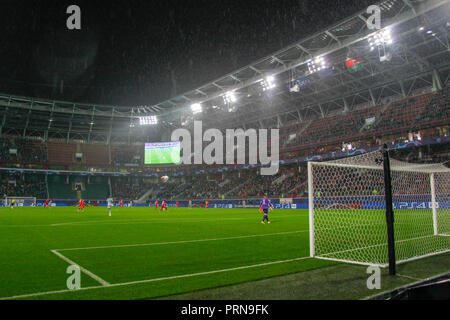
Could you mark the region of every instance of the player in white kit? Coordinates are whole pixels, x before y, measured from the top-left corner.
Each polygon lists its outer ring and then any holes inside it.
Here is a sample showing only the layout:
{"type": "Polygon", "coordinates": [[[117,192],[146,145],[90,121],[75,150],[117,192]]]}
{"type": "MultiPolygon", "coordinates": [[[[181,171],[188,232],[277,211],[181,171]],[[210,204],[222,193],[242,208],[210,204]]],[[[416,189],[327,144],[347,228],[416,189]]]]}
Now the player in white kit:
{"type": "Polygon", "coordinates": [[[111,208],[113,205],[113,199],[111,195],[106,201],[107,201],[107,205],[109,213],[109,216],[111,216],[111,208]]]}

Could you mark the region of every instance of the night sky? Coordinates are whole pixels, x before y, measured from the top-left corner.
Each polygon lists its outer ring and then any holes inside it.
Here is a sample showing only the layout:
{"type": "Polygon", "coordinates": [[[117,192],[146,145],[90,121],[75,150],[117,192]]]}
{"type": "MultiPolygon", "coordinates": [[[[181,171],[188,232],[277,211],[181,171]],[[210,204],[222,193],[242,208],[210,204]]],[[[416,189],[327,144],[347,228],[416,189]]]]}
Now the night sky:
{"type": "Polygon", "coordinates": [[[365,8],[375,2],[362,0],[258,0],[195,0],[161,1],[155,0],[137,1],[89,1],[41,0],[37,1],[1,0],[0,5],[0,57],[0,93],[82,102],[119,105],[150,105],[195,88],[248,64],[345,18],[365,8]],[[66,25],[66,7],[76,3],[81,9],[82,30],[67,30],[66,25]]]}

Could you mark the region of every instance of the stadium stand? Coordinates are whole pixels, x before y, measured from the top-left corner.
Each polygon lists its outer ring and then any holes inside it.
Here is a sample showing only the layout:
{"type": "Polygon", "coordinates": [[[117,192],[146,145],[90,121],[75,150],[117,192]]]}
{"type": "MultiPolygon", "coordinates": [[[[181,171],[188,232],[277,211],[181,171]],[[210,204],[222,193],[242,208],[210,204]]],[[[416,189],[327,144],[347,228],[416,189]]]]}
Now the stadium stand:
{"type": "MultiPolygon", "coordinates": [[[[272,176],[260,176],[257,169],[239,170],[202,174],[197,173],[208,168],[203,165],[182,166],[185,176],[171,178],[168,184],[160,184],[158,178],[86,176],[72,175],[48,175],[46,182],[44,174],[2,174],[1,194],[45,198],[49,195],[53,199],[106,199],[111,191],[114,198],[135,201],[147,194],[143,201],[155,199],[219,199],[223,197],[240,199],[258,197],[265,193],[271,197],[284,198],[298,198],[307,196],[305,159],[294,164],[281,166],[279,174],[272,176]],[[81,192],[77,193],[75,184],[81,185],[81,192]]],[[[449,88],[445,88],[435,93],[427,93],[407,98],[389,99],[384,105],[370,106],[301,123],[293,121],[280,128],[281,136],[281,159],[288,160],[327,155],[333,156],[339,152],[380,146],[384,143],[392,144],[419,141],[424,139],[448,137],[450,132],[449,88]],[[372,123],[366,120],[372,118],[372,123]]],[[[143,145],[113,144],[109,146],[100,144],[49,142],[16,137],[2,137],[0,141],[0,167],[43,168],[59,170],[85,171],[92,170],[126,172],[132,174],[176,174],[181,169],[177,166],[149,167],[143,165],[143,145]],[[82,159],[76,160],[75,153],[82,153],[82,159]]],[[[415,162],[448,161],[449,157],[448,148],[436,148],[430,146],[422,148],[419,153],[410,151],[401,155],[404,159],[415,162]]],[[[224,166],[218,165],[217,170],[224,166]]],[[[236,166],[226,166],[231,169],[236,166]]]]}
{"type": "Polygon", "coordinates": [[[0,187],[0,194],[3,196],[10,196],[27,197],[32,196],[41,199],[47,198],[47,188],[44,175],[20,174],[1,174],[0,177],[1,184],[0,187]]]}

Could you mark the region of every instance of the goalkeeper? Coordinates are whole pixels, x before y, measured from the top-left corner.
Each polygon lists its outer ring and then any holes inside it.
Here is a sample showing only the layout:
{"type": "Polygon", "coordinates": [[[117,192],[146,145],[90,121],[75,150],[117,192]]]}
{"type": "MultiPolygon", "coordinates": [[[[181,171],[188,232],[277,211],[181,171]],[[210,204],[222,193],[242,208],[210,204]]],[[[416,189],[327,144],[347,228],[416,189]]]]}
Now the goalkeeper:
{"type": "Polygon", "coordinates": [[[270,200],[269,198],[268,200],[266,193],[260,203],[260,211],[262,210],[264,213],[263,219],[261,223],[264,224],[266,219],[269,225],[270,223],[268,216],[268,212],[269,208],[273,210],[273,206],[270,200]]]}

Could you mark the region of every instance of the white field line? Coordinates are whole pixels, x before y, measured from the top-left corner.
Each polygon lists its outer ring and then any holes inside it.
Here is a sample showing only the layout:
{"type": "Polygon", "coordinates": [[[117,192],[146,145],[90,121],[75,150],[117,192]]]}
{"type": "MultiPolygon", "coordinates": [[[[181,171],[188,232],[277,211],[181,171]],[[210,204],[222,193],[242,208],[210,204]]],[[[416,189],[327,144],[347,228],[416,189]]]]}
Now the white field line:
{"type": "Polygon", "coordinates": [[[128,224],[137,224],[157,222],[169,222],[173,223],[182,221],[187,222],[203,222],[214,221],[237,220],[245,220],[250,218],[235,218],[213,219],[175,219],[177,220],[171,219],[135,219],[110,221],[104,220],[83,221],[75,222],[70,222],[64,223],[52,224],[49,226],[63,226],[68,225],[72,226],[77,225],[83,225],[98,224],[105,225],[128,224]]]}
{"type": "MultiPolygon", "coordinates": [[[[44,227],[67,226],[65,225],[71,226],[84,225],[82,226],[93,224],[136,224],[156,222],[170,222],[174,223],[176,221],[173,219],[122,219],[120,220],[109,221],[105,220],[93,220],[68,222],[64,223],[48,224],[23,225],[1,225],[0,223],[0,228],[19,227],[44,227]]],[[[219,221],[230,220],[242,220],[251,219],[249,218],[236,218],[214,219],[177,219],[176,222],[182,221],[191,222],[189,221],[196,222],[219,221]]]]}
{"type": "Polygon", "coordinates": [[[396,273],[397,276],[403,277],[405,278],[414,280],[419,281],[423,281],[424,279],[419,278],[406,275],[401,275],[403,274],[396,273]]]}
{"type": "MultiPolygon", "coordinates": [[[[204,222],[217,221],[240,220],[247,220],[254,219],[254,216],[243,218],[232,218],[214,219],[216,218],[208,219],[194,219],[184,218],[173,220],[175,219],[123,219],[112,221],[103,220],[81,221],[62,223],[52,224],[49,226],[79,225],[94,224],[96,223],[103,224],[133,224],[157,222],[170,222],[172,223],[181,221],[188,222],[204,222]]],[[[308,217],[308,215],[297,214],[299,216],[304,217],[308,217]]],[[[282,216],[281,214],[278,215],[282,216]]]]}
{"type": "MultiPolygon", "coordinates": [[[[382,243],[384,244],[379,244],[362,247],[350,249],[334,252],[318,255],[317,254],[317,258],[324,257],[331,255],[339,254],[347,252],[355,251],[365,249],[382,246],[387,246],[387,243],[382,243]]],[[[415,240],[426,238],[435,237],[434,235],[426,235],[428,236],[423,236],[419,237],[406,239],[400,240],[396,240],[395,243],[400,243],[415,240]]]]}
{"type": "Polygon", "coordinates": [[[98,276],[94,274],[88,270],[76,263],[71,260],[55,250],[51,250],[52,254],[53,253],[60,258],[71,265],[77,265],[80,269],[83,272],[90,277],[104,286],[109,286],[110,284],[98,276]]]}
{"type": "Polygon", "coordinates": [[[258,234],[241,236],[227,237],[219,238],[201,239],[187,240],[164,242],[159,242],[139,244],[114,245],[108,246],[83,247],[79,248],[74,248],[54,249],[54,251],[71,251],[100,249],[117,248],[132,247],[149,246],[166,245],[188,243],[205,242],[212,241],[216,241],[238,239],[261,237],[279,235],[295,234],[298,233],[309,232],[309,230],[300,230],[298,231],[284,232],[264,234],[258,234]]]}
{"type": "Polygon", "coordinates": [[[81,288],[77,290],[68,290],[70,289],[43,292],[5,297],[0,297],[0,300],[16,299],[27,298],[37,296],[70,292],[70,291],[74,292],[95,289],[115,287],[155,282],[176,279],[192,277],[220,273],[259,267],[277,264],[279,264],[297,261],[308,259],[312,259],[309,257],[300,257],[286,260],[282,260],[250,265],[230,268],[210,271],[188,274],[172,276],[143,280],[112,284],[110,284],[107,286],[94,286],[81,288]]]}

